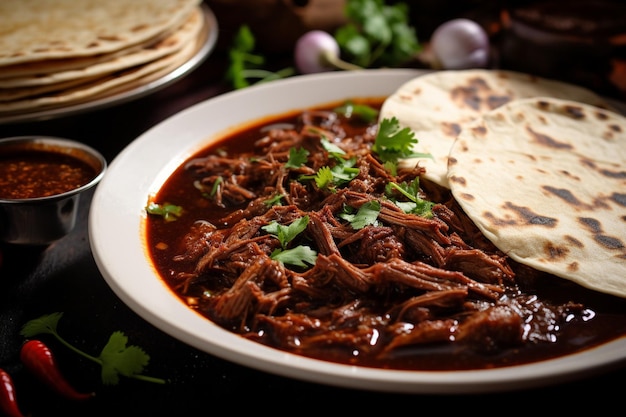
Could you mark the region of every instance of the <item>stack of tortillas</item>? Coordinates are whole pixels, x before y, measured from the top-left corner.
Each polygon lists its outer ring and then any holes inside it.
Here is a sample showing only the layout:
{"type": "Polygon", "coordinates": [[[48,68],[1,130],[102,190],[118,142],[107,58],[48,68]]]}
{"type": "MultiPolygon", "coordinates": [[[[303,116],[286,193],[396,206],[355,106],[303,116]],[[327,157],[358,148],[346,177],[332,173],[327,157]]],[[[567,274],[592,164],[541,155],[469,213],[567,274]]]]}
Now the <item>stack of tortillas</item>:
{"type": "Polygon", "coordinates": [[[418,152],[431,152],[435,158],[411,161],[425,165],[425,178],[448,188],[466,213],[489,239],[502,251],[518,262],[569,280],[591,289],[626,298],[626,118],[599,96],[583,88],[512,72],[477,70],[433,72],[408,82],[386,101],[381,114],[383,118],[397,117],[403,127],[410,127],[417,132],[418,152]]]}
{"type": "Polygon", "coordinates": [[[207,26],[199,0],[139,0],[135,1],[117,0],[3,0],[0,4],[0,115],[42,110],[84,102],[141,86],[172,72],[190,59],[206,40],[207,26]]]}

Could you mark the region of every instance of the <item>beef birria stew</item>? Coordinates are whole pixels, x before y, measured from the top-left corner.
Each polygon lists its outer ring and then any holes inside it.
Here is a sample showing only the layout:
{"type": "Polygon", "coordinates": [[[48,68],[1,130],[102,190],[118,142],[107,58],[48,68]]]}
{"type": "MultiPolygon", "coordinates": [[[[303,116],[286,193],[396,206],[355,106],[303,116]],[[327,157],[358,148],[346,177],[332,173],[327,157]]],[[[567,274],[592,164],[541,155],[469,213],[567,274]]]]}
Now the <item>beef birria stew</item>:
{"type": "Polygon", "coordinates": [[[338,363],[389,369],[424,370],[457,370],[494,368],[538,361],[580,351],[626,335],[626,299],[585,289],[574,283],[514,262],[487,240],[458,205],[448,189],[424,179],[421,165],[408,167],[398,163],[420,141],[409,130],[400,128],[394,119],[377,120],[381,99],[355,99],[273,117],[247,126],[197,153],[178,168],[147,203],[146,237],[154,267],[174,293],[192,309],[222,327],[258,343],[300,355],[338,363]]]}

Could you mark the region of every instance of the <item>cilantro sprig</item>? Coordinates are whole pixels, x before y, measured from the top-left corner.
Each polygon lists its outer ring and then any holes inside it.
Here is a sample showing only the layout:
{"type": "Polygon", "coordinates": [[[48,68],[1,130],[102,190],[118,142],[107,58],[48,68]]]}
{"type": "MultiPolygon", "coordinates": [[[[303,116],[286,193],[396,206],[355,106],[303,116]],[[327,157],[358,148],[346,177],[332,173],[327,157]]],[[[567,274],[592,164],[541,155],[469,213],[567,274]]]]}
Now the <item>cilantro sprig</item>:
{"type": "Polygon", "coordinates": [[[414,133],[409,127],[401,128],[399,121],[395,116],[391,118],[385,118],[380,121],[376,138],[371,150],[378,155],[383,162],[389,162],[396,163],[401,159],[419,156],[428,156],[425,154],[414,153],[413,146],[419,142],[414,133]]]}
{"type": "Polygon", "coordinates": [[[348,22],[343,26],[337,29],[334,35],[346,60],[362,67],[396,67],[406,63],[422,50],[414,28],[409,23],[409,10],[407,4],[400,2],[388,5],[382,0],[349,0],[345,7],[345,12],[348,22]]]}
{"type": "Polygon", "coordinates": [[[416,214],[422,217],[431,218],[433,217],[432,209],[435,203],[427,200],[422,199],[419,195],[420,190],[419,181],[419,177],[415,177],[411,182],[403,182],[400,184],[393,182],[389,182],[386,186],[386,195],[391,197],[392,201],[406,213],[411,213],[416,214]],[[393,198],[395,190],[405,197],[409,201],[403,201],[393,198]]]}
{"type": "Polygon", "coordinates": [[[351,207],[347,206],[342,213],[338,214],[341,218],[348,221],[355,230],[361,229],[369,225],[377,225],[378,221],[377,219],[381,209],[380,201],[376,200],[365,202],[355,213],[351,207]]]}
{"type": "Polygon", "coordinates": [[[274,220],[267,225],[262,227],[262,229],[278,238],[281,247],[272,251],[271,258],[284,264],[289,264],[302,267],[307,267],[307,264],[314,265],[317,258],[317,253],[308,246],[300,245],[293,248],[289,248],[289,243],[293,241],[296,237],[305,230],[309,221],[309,216],[304,216],[297,219],[288,225],[283,225],[274,220]]]}
{"type": "Polygon", "coordinates": [[[226,73],[226,79],[230,81],[235,89],[240,89],[248,86],[254,83],[266,82],[295,75],[295,68],[289,67],[276,71],[270,71],[261,67],[266,63],[264,56],[255,52],[256,40],[249,26],[243,24],[235,35],[229,54],[230,64],[226,73]],[[250,80],[256,80],[255,82],[250,80]]]}
{"type": "Polygon", "coordinates": [[[146,212],[149,214],[163,217],[164,221],[175,221],[181,216],[183,212],[183,208],[180,206],[168,203],[161,204],[153,202],[149,202],[146,208],[146,212]]]}
{"type": "Polygon", "coordinates": [[[141,347],[133,345],[127,345],[129,339],[120,330],[112,333],[107,343],[97,357],[90,355],[74,346],[61,337],[57,330],[58,323],[64,314],[60,312],[55,312],[29,321],[22,327],[20,334],[27,338],[42,334],[48,334],[53,336],[62,344],[83,357],[101,366],[101,378],[104,385],[118,385],[121,376],[161,384],[167,383],[162,379],[141,374],[149,363],[150,357],[141,347]]]}
{"type": "MultiPolygon", "coordinates": [[[[337,56],[336,60],[344,63],[336,68],[358,68],[401,67],[412,59],[423,49],[417,38],[415,28],[409,24],[409,10],[407,4],[400,2],[388,5],[382,0],[347,0],[344,10],[345,25],[337,29],[332,36],[336,42],[342,57],[337,56]]],[[[250,85],[296,75],[295,67],[291,66],[275,71],[265,69],[266,58],[256,50],[256,43],[254,35],[249,27],[243,24],[233,38],[229,53],[230,64],[226,72],[226,78],[236,90],[250,85]]]]}
{"type": "Polygon", "coordinates": [[[347,101],[333,110],[347,118],[357,118],[367,123],[376,121],[379,113],[378,110],[368,105],[355,103],[351,101],[347,101]]]}

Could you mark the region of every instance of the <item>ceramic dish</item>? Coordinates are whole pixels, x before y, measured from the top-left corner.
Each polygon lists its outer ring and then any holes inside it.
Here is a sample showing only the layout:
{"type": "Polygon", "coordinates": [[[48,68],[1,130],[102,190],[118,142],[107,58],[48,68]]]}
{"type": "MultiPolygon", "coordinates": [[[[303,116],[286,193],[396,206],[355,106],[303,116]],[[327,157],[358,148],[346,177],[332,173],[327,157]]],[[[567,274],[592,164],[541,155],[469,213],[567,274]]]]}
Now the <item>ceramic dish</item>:
{"type": "Polygon", "coordinates": [[[294,77],[224,94],[184,110],[149,130],[130,144],[111,164],[107,174],[98,187],[93,199],[89,221],[90,242],[96,262],[107,283],[123,302],[151,324],[187,344],[226,360],[270,373],[307,381],[352,388],[403,393],[474,393],[519,389],[555,383],[601,371],[626,360],[626,337],[581,353],[539,363],[498,369],[454,372],[400,371],[366,368],[336,364],[290,354],[261,345],[224,330],[190,309],[173,294],[151,266],[144,239],[143,225],[148,197],[157,191],[173,170],[194,153],[204,147],[211,138],[222,135],[237,124],[288,111],[348,98],[388,96],[407,80],[421,74],[416,70],[367,70],[355,72],[338,72],[294,77]]]}

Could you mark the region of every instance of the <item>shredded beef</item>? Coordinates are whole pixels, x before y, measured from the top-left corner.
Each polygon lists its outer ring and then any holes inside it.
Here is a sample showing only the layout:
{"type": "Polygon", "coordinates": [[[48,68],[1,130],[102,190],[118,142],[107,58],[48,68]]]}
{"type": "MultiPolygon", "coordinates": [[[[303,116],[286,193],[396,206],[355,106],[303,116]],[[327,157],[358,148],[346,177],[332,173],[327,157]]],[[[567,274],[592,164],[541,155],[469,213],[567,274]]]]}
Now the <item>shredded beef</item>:
{"type": "Polygon", "coordinates": [[[225,156],[218,154],[192,160],[185,166],[203,190],[213,190],[212,203],[227,210],[221,220],[197,222],[187,233],[176,261],[194,264],[193,270],[179,273],[178,278],[184,288],[201,285],[208,289],[198,303],[201,311],[221,325],[256,341],[287,350],[306,354],[324,345],[378,358],[389,357],[412,347],[428,345],[450,345],[459,350],[493,352],[503,348],[551,340],[568,313],[581,311],[581,305],[552,305],[522,294],[506,255],[497,250],[479,231],[445,189],[423,180],[420,197],[435,202],[431,218],[405,212],[385,191],[390,182],[401,184],[420,179],[423,167],[403,168],[394,174],[369,150],[377,130],[370,126],[358,135],[350,135],[341,127],[350,121],[331,111],[305,112],[297,125],[270,128],[256,142],[255,151],[225,156]],[[284,264],[271,256],[282,248],[278,238],[263,228],[273,222],[287,226],[306,216],[310,219],[304,231],[289,243],[289,247],[308,246],[317,253],[316,263],[304,267],[284,264]],[[344,160],[354,159],[358,173],[350,182],[325,189],[311,179],[322,167],[335,167],[337,155],[325,149],[324,140],[344,150],[344,160]],[[376,222],[355,230],[345,215],[374,200],[381,205],[376,222]],[[305,149],[308,153],[306,165],[286,166],[293,149],[305,149]]]}

